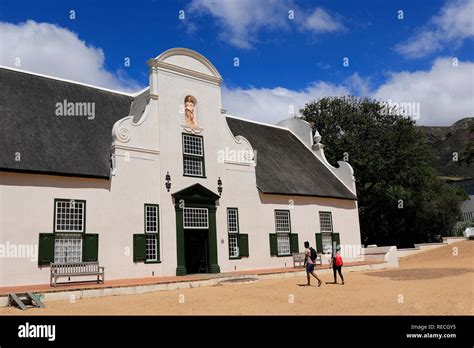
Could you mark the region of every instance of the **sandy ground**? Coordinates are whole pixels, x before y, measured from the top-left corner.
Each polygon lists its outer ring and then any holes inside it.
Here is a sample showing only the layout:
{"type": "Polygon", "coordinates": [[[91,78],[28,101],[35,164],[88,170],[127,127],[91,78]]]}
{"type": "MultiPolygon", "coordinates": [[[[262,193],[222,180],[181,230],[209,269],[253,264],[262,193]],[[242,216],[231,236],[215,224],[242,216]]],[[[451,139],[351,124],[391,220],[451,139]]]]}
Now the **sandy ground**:
{"type": "MultiPolygon", "coordinates": [[[[318,288],[314,279],[311,287],[297,286],[306,282],[304,277],[259,281],[251,283],[157,292],[139,295],[119,296],[78,300],[74,304],[66,301],[46,302],[46,309],[31,309],[24,311],[14,308],[0,308],[0,314],[33,315],[88,315],[92,314],[115,315],[236,315],[240,314],[251,315],[319,315],[356,315],[361,314],[386,315],[474,315],[473,299],[474,279],[474,241],[465,241],[406,258],[402,261],[399,269],[353,272],[343,272],[346,281],[346,285],[324,284],[318,288]]],[[[333,282],[332,275],[326,274],[321,276],[325,282],[333,282]]]]}

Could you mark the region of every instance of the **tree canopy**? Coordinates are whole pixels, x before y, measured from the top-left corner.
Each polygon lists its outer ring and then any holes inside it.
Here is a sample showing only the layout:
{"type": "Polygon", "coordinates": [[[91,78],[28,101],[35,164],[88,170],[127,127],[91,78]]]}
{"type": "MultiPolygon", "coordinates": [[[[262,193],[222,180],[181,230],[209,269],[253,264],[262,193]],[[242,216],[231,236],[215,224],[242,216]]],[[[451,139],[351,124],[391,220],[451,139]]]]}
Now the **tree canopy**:
{"type": "Polygon", "coordinates": [[[449,233],[460,214],[459,203],[466,198],[461,191],[446,184],[439,178],[431,164],[430,151],[423,134],[417,129],[413,120],[389,109],[387,104],[370,99],[347,96],[324,98],[308,104],[300,111],[301,118],[312,124],[313,130],[318,130],[322,137],[321,143],[325,144],[325,154],[329,162],[333,164],[340,160],[347,160],[354,169],[359,203],[359,211],[362,240],[363,244],[395,245],[402,247],[411,246],[415,243],[435,241],[438,236],[449,233]]]}

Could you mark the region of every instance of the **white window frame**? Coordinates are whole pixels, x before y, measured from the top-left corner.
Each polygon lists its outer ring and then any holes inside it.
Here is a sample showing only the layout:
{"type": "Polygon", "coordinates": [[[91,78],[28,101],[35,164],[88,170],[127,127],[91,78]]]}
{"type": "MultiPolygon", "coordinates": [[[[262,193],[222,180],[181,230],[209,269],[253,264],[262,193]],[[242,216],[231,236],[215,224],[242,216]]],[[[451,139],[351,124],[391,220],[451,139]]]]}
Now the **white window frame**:
{"type": "Polygon", "coordinates": [[[322,211],[320,211],[319,214],[320,228],[320,232],[323,233],[333,233],[333,227],[332,212],[322,211]],[[329,224],[327,224],[328,219],[329,220],[329,224]]]}
{"type": "Polygon", "coordinates": [[[275,210],[275,229],[277,233],[291,233],[291,226],[290,211],[288,210],[275,210]],[[288,221],[283,221],[286,220],[288,221]]]}
{"type": "Polygon", "coordinates": [[[155,204],[145,204],[144,212],[145,234],[145,262],[154,262],[158,261],[159,235],[159,226],[160,222],[159,215],[159,206],[155,204]]]}
{"type": "Polygon", "coordinates": [[[240,254],[240,251],[238,245],[238,234],[236,233],[231,233],[228,235],[229,241],[229,258],[239,258],[240,254]]]}
{"type": "Polygon", "coordinates": [[[331,233],[326,232],[322,232],[321,235],[323,251],[323,254],[332,254],[332,249],[333,251],[332,244],[332,238],[333,234],[331,233]]]}
{"type": "Polygon", "coordinates": [[[209,217],[208,208],[192,207],[183,207],[183,227],[186,229],[209,229],[209,217]]]}
{"type": "Polygon", "coordinates": [[[291,226],[291,218],[289,210],[275,210],[274,214],[275,220],[275,229],[277,236],[277,256],[287,256],[291,255],[291,246],[290,242],[291,226]]]}
{"type": "Polygon", "coordinates": [[[146,233],[145,236],[146,240],[145,241],[145,258],[146,262],[154,262],[158,261],[158,248],[159,246],[158,241],[158,237],[157,233],[146,233]]]}
{"type": "Polygon", "coordinates": [[[324,211],[319,211],[319,217],[321,237],[323,250],[323,254],[332,254],[333,250],[332,242],[333,232],[333,225],[332,212],[324,211]]]}
{"type": "Polygon", "coordinates": [[[71,263],[82,262],[83,246],[83,235],[80,233],[71,233],[56,233],[54,240],[54,263],[71,263]]]}
{"type": "Polygon", "coordinates": [[[183,172],[185,176],[204,177],[205,175],[204,152],[204,144],[203,137],[184,133],[182,135],[183,159],[183,172]]]}
{"type": "Polygon", "coordinates": [[[183,153],[186,155],[199,156],[203,156],[204,152],[203,147],[203,138],[199,136],[188,134],[183,133],[183,153]],[[187,151],[187,149],[189,149],[192,151],[187,151]]]}
{"type": "Polygon", "coordinates": [[[229,258],[237,258],[240,256],[240,252],[238,244],[239,224],[239,219],[238,208],[227,208],[227,225],[228,229],[229,249],[229,258]]]}
{"type": "Polygon", "coordinates": [[[159,216],[158,205],[146,204],[145,205],[145,233],[158,233],[159,227],[159,216]]]}
{"type": "Polygon", "coordinates": [[[291,255],[291,253],[290,234],[282,233],[277,233],[277,248],[278,256],[287,256],[291,255]]]}
{"type": "Polygon", "coordinates": [[[63,233],[81,233],[85,232],[85,223],[86,205],[86,201],[82,200],[66,199],[55,199],[55,211],[54,232],[63,233]],[[69,228],[63,228],[65,227],[71,227],[69,228]],[[76,227],[80,226],[80,228],[76,227]]]}

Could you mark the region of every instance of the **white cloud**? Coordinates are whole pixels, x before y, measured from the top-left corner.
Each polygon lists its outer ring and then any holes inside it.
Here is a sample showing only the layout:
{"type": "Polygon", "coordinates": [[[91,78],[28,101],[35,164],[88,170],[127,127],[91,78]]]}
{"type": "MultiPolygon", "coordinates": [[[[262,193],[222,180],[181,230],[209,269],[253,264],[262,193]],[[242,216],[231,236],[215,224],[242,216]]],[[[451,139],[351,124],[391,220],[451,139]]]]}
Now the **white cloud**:
{"type": "Polygon", "coordinates": [[[433,17],[428,24],[417,33],[406,41],[396,46],[395,49],[400,53],[409,58],[420,58],[440,50],[449,45],[460,45],[465,39],[474,38],[474,0],[457,0],[455,1],[450,1],[443,7],[438,15],[433,17]]]}
{"type": "Polygon", "coordinates": [[[190,13],[203,14],[209,14],[217,19],[218,24],[222,29],[220,36],[221,40],[228,41],[232,45],[241,48],[250,48],[252,43],[255,42],[257,34],[261,29],[266,28],[274,29],[274,28],[287,26],[287,14],[289,1],[283,0],[267,0],[263,1],[245,0],[236,1],[232,0],[223,0],[219,1],[209,0],[193,0],[189,7],[190,13]]]}
{"type": "Polygon", "coordinates": [[[59,26],[47,23],[40,23],[30,20],[24,23],[15,24],[0,22],[0,65],[8,66],[34,72],[77,81],[102,87],[125,91],[136,91],[141,88],[136,82],[127,78],[122,70],[113,73],[106,70],[104,66],[105,56],[102,49],[91,46],[79,38],[77,34],[59,26]],[[18,58],[21,65],[17,66],[18,58]]]}
{"type": "Polygon", "coordinates": [[[264,122],[274,124],[281,120],[291,117],[291,105],[296,114],[305,104],[326,96],[338,96],[351,94],[372,97],[382,101],[390,101],[394,103],[419,103],[420,113],[417,123],[427,125],[449,125],[461,118],[474,116],[474,88],[473,84],[474,76],[474,62],[460,62],[457,67],[453,66],[451,59],[443,58],[435,61],[430,69],[426,71],[404,72],[392,72],[385,83],[375,89],[370,88],[370,79],[362,77],[355,73],[339,85],[318,81],[302,90],[292,90],[281,87],[271,89],[263,88],[232,89],[223,87],[223,104],[229,114],[264,122]]]}
{"type": "Polygon", "coordinates": [[[316,8],[312,14],[303,21],[302,28],[316,33],[323,32],[334,32],[343,30],[344,28],[341,21],[338,20],[330,15],[324,10],[321,8],[316,8]]]}
{"type": "Polygon", "coordinates": [[[340,96],[350,94],[350,90],[346,87],[341,85],[335,85],[321,81],[314,83],[302,90],[292,90],[281,87],[271,88],[255,88],[251,87],[246,89],[239,88],[233,89],[223,87],[222,92],[223,104],[229,114],[267,123],[274,124],[281,120],[295,116],[302,107],[307,103],[326,96],[340,96]]]}
{"type": "Polygon", "coordinates": [[[424,71],[392,73],[387,81],[374,92],[372,96],[382,100],[391,100],[398,103],[420,103],[420,117],[417,123],[427,125],[449,125],[462,117],[474,117],[474,62],[459,62],[458,66],[453,66],[452,60],[448,58],[439,58],[433,64],[430,70],[424,71]]]}
{"type": "MultiPolygon", "coordinates": [[[[219,38],[236,47],[247,49],[252,47],[259,39],[260,32],[265,30],[274,31],[280,30],[281,31],[289,30],[291,21],[294,21],[297,27],[301,30],[319,34],[325,32],[334,32],[343,30],[344,28],[340,19],[333,16],[321,8],[316,8],[312,11],[305,10],[294,4],[293,0],[261,0],[257,1],[253,0],[193,0],[188,7],[188,11],[199,16],[205,15],[209,15],[215,18],[220,29],[219,38]],[[289,19],[289,11],[294,11],[294,19],[289,19]]],[[[197,25],[192,22],[188,22],[188,25],[197,25]]]]}
{"type": "MultiPolygon", "coordinates": [[[[411,72],[404,71],[390,73],[386,82],[374,90],[370,87],[370,78],[361,77],[356,72],[340,84],[333,84],[323,81],[315,81],[303,89],[293,90],[282,87],[272,88],[234,88],[222,87],[223,104],[230,114],[270,123],[275,123],[283,119],[290,117],[307,103],[325,96],[338,96],[350,94],[368,96],[399,103],[420,102],[421,117],[417,123],[429,125],[444,125],[452,123],[460,118],[474,116],[473,100],[474,96],[474,62],[461,62],[454,67],[450,58],[440,58],[427,70],[411,72]]],[[[111,73],[104,68],[104,54],[102,50],[89,45],[78,38],[77,34],[52,24],[29,21],[18,25],[0,22],[0,64],[14,67],[15,58],[20,57],[23,69],[115,89],[136,91],[141,88],[133,81],[128,80],[121,72],[111,73]]]]}

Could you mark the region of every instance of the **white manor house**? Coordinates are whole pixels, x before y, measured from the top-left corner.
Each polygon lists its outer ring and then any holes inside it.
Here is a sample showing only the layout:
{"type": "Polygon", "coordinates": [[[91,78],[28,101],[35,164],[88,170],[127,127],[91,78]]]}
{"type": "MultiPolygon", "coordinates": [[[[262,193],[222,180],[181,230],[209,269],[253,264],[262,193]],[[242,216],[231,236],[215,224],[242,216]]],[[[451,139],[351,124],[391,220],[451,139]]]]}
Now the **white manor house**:
{"type": "Polygon", "coordinates": [[[104,267],[106,279],[121,279],[225,272],[254,269],[293,267],[292,252],[303,252],[303,243],[307,240],[321,252],[330,252],[334,244],[361,246],[356,189],[352,168],[347,162],[338,162],[337,168],[327,163],[319,134],[313,134],[310,124],[298,119],[285,120],[276,125],[265,124],[227,115],[221,100],[222,78],[213,64],[197,52],[182,48],[173,48],[148,61],[150,86],[134,95],[4,67],[0,68],[0,243],[3,252],[0,258],[0,286],[39,284],[49,283],[51,264],[97,262],[104,267]],[[20,255],[12,251],[30,246],[31,255],[20,255]]]}

